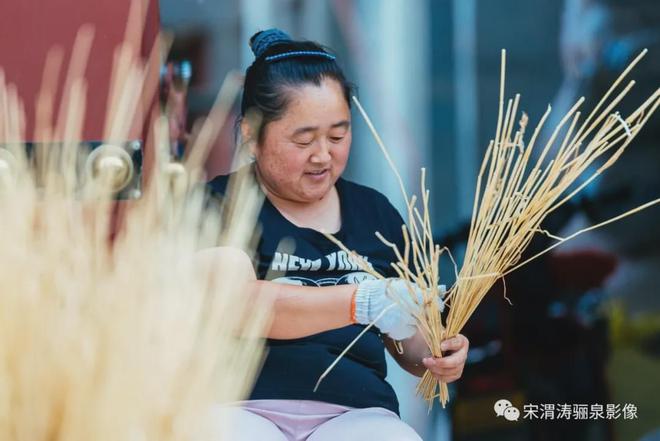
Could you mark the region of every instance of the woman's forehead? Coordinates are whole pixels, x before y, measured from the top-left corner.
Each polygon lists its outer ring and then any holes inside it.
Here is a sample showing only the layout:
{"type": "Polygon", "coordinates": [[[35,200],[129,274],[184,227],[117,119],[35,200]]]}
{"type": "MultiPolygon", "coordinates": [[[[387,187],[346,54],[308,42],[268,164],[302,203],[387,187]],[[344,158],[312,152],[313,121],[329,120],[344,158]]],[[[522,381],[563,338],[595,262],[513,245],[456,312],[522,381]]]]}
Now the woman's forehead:
{"type": "Polygon", "coordinates": [[[341,86],[335,80],[324,80],[320,85],[306,84],[292,89],[289,103],[281,121],[288,126],[295,126],[295,130],[303,128],[313,128],[321,126],[330,128],[335,127],[347,127],[350,121],[350,111],[341,86]]]}

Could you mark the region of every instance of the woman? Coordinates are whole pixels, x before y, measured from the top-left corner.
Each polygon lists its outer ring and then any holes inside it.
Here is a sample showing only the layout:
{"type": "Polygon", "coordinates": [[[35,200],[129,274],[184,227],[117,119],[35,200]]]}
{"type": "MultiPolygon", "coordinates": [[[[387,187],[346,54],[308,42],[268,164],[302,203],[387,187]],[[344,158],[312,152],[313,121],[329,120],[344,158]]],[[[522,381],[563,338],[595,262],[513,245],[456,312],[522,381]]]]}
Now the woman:
{"type": "MultiPolygon", "coordinates": [[[[244,171],[255,178],[266,197],[259,219],[262,228],[251,287],[274,301],[274,319],[268,334],[268,355],[249,400],[232,410],[237,440],[420,440],[419,436],[398,418],[398,404],[394,391],[386,381],[385,346],[403,368],[420,377],[428,368],[436,378],[449,383],[461,377],[469,343],[463,335],[444,341],[443,348],[449,355],[439,359],[432,359],[410,315],[394,304],[342,359],[314,392],[315,383],[323,372],[362,329],[392,303],[384,292],[407,290],[401,279],[375,280],[320,232],[331,232],[349,248],[361,255],[381,274],[396,278],[389,264],[396,259],[391,250],[373,235],[376,230],[392,241],[402,245],[401,216],[383,195],[372,189],[342,179],[351,144],[350,86],[332,55],[316,43],[293,41],[281,31],[270,30],[257,33],[249,40],[256,59],[247,70],[242,100],[240,130],[255,159],[244,171]],[[277,250],[282,239],[293,239],[291,250],[277,250]],[[392,339],[403,340],[404,354],[397,353],[392,339]]],[[[219,176],[208,183],[215,193],[223,194],[229,177],[219,176]]]]}

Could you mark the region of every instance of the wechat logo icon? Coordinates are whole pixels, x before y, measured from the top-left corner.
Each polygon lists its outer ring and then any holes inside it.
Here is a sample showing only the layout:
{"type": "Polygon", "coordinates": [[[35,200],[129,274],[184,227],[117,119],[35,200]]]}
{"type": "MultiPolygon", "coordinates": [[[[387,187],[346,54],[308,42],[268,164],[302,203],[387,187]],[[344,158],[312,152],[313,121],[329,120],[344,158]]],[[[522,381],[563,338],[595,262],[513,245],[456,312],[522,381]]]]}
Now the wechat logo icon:
{"type": "Polygon", "coordinates": [[[515,407],[512,404],[509,400],[504,399],[500,399],[495,403],[494,408],[497,417],[503,417],[509,421],[517,421],[520,416],[520,411],[515,407]]]}

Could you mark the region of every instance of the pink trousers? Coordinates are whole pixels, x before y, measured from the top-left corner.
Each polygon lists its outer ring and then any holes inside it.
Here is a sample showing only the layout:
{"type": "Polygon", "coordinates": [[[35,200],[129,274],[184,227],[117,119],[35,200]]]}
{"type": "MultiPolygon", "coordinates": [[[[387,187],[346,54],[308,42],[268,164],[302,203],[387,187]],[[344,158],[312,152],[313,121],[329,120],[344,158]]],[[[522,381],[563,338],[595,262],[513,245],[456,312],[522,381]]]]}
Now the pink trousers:
{"type": "Polygon", "coordinates": [[[227,438],[233,441],[365,441],[369,440],[388,441],[422,441],[413,429],[405,423],[394,413],[386,409],[377,407],[369,408],[353,408],[322,402],[298,400],[251,400],[241,402],[235,407],[222,407],[215,410],[222,414],[216,416],[229,423],[231,435],[227,438]]]}

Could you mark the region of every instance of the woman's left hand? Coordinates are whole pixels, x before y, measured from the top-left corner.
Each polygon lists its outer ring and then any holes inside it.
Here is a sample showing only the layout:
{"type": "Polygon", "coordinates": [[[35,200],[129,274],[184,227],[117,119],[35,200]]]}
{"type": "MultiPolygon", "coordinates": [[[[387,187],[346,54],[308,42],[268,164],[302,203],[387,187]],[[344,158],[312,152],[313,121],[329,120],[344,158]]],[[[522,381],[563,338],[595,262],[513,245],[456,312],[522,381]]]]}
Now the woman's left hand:
{"type": "Polygon", "coordinates": [[[432,374],[438,380],[445,383],[450,383],[460,378],[463,372],[467,356],[469,345],[469,340],[464,336],[460,334],[448,339],[441,342],[441,349],[444,355],[440,358],[434,357],[427,357],[422,360],[423,364],[432,374]]]}

